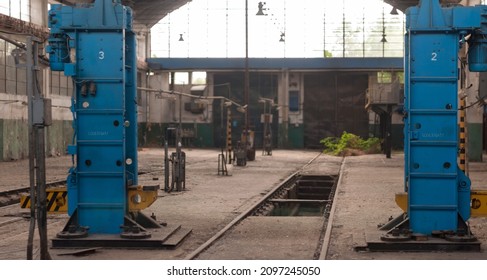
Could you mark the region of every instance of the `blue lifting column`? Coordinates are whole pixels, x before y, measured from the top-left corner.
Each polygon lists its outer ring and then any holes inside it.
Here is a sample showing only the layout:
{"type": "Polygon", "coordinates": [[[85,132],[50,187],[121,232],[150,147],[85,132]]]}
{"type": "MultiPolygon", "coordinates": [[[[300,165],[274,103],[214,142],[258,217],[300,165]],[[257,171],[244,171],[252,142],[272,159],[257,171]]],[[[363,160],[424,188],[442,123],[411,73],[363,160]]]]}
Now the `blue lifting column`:
{"type": "Polygon", "coordinates": [[[487,6],[463,7],[441,7],[438,0],[421,0],[419,6],[410,8],[406,11],[405,64],[405,126],[404,130],[405,140],[405,188],[408,193],[408,213],[410,230],[414,233],[429,235],[436,231],[449,231],[456,232],[470,218],[470,180],[457,166],[457,157],[459,149],[458,109],[459,50],[468,43],[469,51],[469,63],[471,71],[487,71],[485,39],[487,32],[486,20],[487,6]]]}
{"type": "Polygon", "coordinates": [[[72,77],[74,89],[72,107],[75,141],[68,149],[68,153],[73,155],[74,163],[69,172],[68,181],[68,213],[76,220],[71,223],[76,227],[89,229],[89,233],[121,233],[125,217],[128,211],[127,200],[127,191],[130,186],[137,185],[137,115],[136,92],[136,47],[135,36],[132,30],[132,12],[130,8],[121,5],[120,1],[104,0],[97,0],[92,4],[83,4],[75,6],[53,5],[49,13],[49,25],[51,33],[47,50],[49,54],[51,69],[55,71],[63,71],[65,75],[72,77]]]}

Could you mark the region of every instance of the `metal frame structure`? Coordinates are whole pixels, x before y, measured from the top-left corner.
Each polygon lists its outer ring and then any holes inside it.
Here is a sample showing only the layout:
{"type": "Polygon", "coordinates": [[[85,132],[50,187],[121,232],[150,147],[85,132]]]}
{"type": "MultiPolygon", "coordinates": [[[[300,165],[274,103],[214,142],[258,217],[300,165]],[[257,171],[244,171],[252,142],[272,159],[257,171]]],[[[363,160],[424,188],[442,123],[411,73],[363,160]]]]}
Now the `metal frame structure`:
{"type": "Polygon", "coordinates": [[[407,25],[405,65],[405,187],[409,194],[408,211],[410,228],[413,232],[430,235],[435,231],[452,231],[456,233],[470,217],[470,180],[457,166],[459,138],[458,123],[458,53],[469,37],[469,62],[471,71],[486,71],[487,65],[482,53],[475,57],[478,51],[483,49],[484,37],[487,32],[487,23],[485,17],[487,10],[486,6],[441,8],[438,1],[423,0],[418,7],[410,8],[407,12],[407,25]]]}
{"type": "Polygon", "coordinates": [[[137,111],[135,91],[136,77],[135,36],[131,29],[132,15],[131,10],[119,4],[112,5],[112,1],[97,1],[92,6],[82,7],[73,7],[54,4],[49,12],[49,26],[52,30],[49,40],[50,68],[55,71],[64,71],[65,75],[72,76],[76,93],[72,106],[74,120],[73,125],[76,136],[76,143],[68,148],[68,152],[76,157],[76,164],[70,170],[68,180],[68,211],[71,216],[76,210],[79,226],[88,226],[91,233],[120,233],[127,210],[126,199],[128,186],[137,184],[137,111]]]}
{"type": "Polygon", "coordinates": [[[474,201],[486,198],[477,199],[478,192],[470,190],[471,181],[457,163],[461,147],[458,121],[460,113],[465,107],[459,107],[459,93],[465,85],[459,84],[459,53],[462,49],[468,53],[469,71],[474,72],[487,71],[487,6],[480,5],[472,7],[441,7],[438,0],[421,0],[419,6],[408,9],[406,13],[407,19],[405,44],[405,91],[404,114],[405,172],[404,177],[406,196],[397,196],[396,201],[406,211],[405,215],[394,220],[381,229],[389,231],[380,238],[386,243],[369,243],[369,248],[381,250],[480,250],[480,244],[470,231],[467,221],[478,207],[474,201]],[[445,241],[439,242],[436,237],[445,241]]]}
{"type": "MultiPolygon", "coordinates": [[[[283,69],[296,70],[364,70],[403,69],[403,57],[353,58],[265,58],[259,58],[249,57],[249,70],[253,71],[260,70],[274,70],[279,71],[283,69]]],[[[169,58],[146,58],[150,68],[155,71],[160,70],[239,70],[245,69],[245,58],[169,58]]]]}
{"type": "MultiPolygon", "coordinates": [[[[76,141],[68,147],[68,153],[73,156],[73,165],[70,169],[67,181],[68,187],[68,213],[71,217],[64,229],[53,241],[53,247],[86,246],[93,246],[102,242],[108,246],[135,247],[155,246],[164,247],[164,242],[180,227],[167,231],[152,218],[145,216],[140,210],[149,206],[156,200],[159,186],[138,186],[136,79],[137,75],[136,40],[132,27],[132,10],[122,5],[120,0],[97,0],[92,4],[82,4],[74,6],[52,5],[48,21],[51,33],[47,50],[50,58],[50,66],[53,71],[64,71],[65,76],[71,76],[74,83],[74,91],[72,99],[73,125],[76,141]],[[152,233],[148,228],[156,228],[152,233]]],[[[183,238],[191,231],[187,231],[183,238]]]]}

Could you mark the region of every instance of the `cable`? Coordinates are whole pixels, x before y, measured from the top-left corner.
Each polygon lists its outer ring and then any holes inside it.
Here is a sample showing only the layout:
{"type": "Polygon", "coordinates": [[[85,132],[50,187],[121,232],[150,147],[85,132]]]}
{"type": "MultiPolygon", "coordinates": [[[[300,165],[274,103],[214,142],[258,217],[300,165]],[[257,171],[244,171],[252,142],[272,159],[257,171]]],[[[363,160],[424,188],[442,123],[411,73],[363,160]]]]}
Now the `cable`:
{"type": "Polygon", "coordinates": [[[480,98],[477,95],[477,101],[465,107],[457,109],[459,110],[459,111],[467,109],[472,107],[476,105],[482,106],[487,104],[486,103],[485,100],[480,98]]]}
{"type": "MultiPolygon", "coordinates": [[[[72,124],[73,128],[73,134],[72,141],[72,145],[75,145],[76,143],[76,137],[77,133],[76,124],[76,116],[75,103],[76,87],[76,83],[74,78],[72,78],[73,90],[71,100],[71,108],[73,120],[72,124]]],[[[75,155],[71,155],[72,163],[72,167],[76,166],[75,165],[75,155]]]]}
{"type": "Polygon", "coordinates": [[[33,243],[35,227],[36,223],[35,200],[35,188],[34,184],[31,183],[30,190],[31,203],[30,210],[30,220],[28,236],[27,253],[27,260],[32,260],[33,258],[33,243]]]}
{"type": "MultiPolygon", "coordinates": [[[[36,221],[36,207],[35,209],[36,201],[36,186],[35,176],[36,172],[35,159],[35,155],[34,157],[36,147],[35,142],[36,132],[35,134],[32,118],[32,104],[28,104],[29,110],[29,172],[30,194],[30,198],[31,202],[30,209],[30,220],[28,237],[27,252],[27,260],[33,260],[33,243],[36,221]]],[[[29,98],[30,103],[32,99],[32,92],[28,92],[29,98]]],[[[32,69],[28,69],[27,71],[32,71],[32,69]]]]}

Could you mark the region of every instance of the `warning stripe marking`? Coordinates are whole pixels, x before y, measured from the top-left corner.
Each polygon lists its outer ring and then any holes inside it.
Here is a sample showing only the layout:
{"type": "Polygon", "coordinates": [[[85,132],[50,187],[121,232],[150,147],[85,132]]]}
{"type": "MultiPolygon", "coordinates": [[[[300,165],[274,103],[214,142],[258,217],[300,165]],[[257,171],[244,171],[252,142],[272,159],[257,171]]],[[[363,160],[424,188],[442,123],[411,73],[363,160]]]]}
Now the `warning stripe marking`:
{"type": "MultiPolygon", "coordinates": [[[[53,212],[66,211],[65,209],[61,209],[61,208],[65,208],[67,207],[66,202],[67,192],[65,191],[55,191],[53,192],[47,192],[47,206],[46,208],[48,212],[53,212]],[[64,205],[61,205],[57,203],[58,200],[65,201],[64,205]]],[[[21,197],[21,208],[30,208],[31,202],[30,196],[25,196],[21,197]]]]}
{"type": "Polygon", "coordinates": [[[22,202],[21,204],[21,208],[27,208],[30,203],[30,197],[25,197],[22,202]]]}
{"type": "MultiPolygon", "coordinates": [[[[66,201],[67,192],[63,192],[62,195],[63,200],[66,201]]],[[[55,209],[54,210],[55,212],[59,211],[60,207],[61,207],[60,205],[56,205],[55,209]]]]}
{"type": "Polygon", "coordinates": [[[48,203],[47,208],[48,211],[51,211],[53,205],[56,200],[57,195],[58,193],[56,192],[54,193],[49,193],[47,196],[48,203]]]}

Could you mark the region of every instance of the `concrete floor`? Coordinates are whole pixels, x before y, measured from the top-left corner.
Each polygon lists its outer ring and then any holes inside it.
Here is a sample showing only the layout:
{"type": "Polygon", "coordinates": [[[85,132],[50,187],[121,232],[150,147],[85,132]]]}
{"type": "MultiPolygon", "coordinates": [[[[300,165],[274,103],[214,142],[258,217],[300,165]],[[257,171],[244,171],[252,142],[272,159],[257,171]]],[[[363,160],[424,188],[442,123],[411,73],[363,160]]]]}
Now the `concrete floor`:
{"type": "MultiPolygon", "coordinates": [[[[92,254],[84,256],[60,255],[69,249],[49,249],[53,259],[104,259],[108,260],[137,259],[156,259],[179,260],[184,258],[292,173],[301,169],[303,165],[318,155],[318,151],[302,151],[274,150],[272,156],[262,156],[258,150],[256,160],[243,167],[233,167],[232,176],[217,176],[217,150],[208,150],[186,149],[187,163],[186,191],[167,194],[160,190],[158,201],[143,212],[149,215],[153,213],[160,219],[170,224],[194,229],[192,233],[177,250],[141,250],[101,249],[92,254]]],[[[333,222],[326,258],[331,260],[418,259],[454,259],[487,260],[487,218],[472,218],[470,222],[472,230],[482,243],[482,251],[478,253],[453,252],[411,253],[397,252],[391,253],[355,252],[354,247],[365,245],[366,235],[377,233],[377,224],[386,222],[388,218],[402,213],[394,201],[394,194],[403,191],[403,154],[395,153],[390,160],[381,155],[369,155],[344,158],[342,176],[336,194],[333,222]]],[[[261,218],[256,217],[242,223],[242,227],[232,233],[232,237],[224,238],[215,243],[215,247],[201,254],[197,259],[312,259],[316,245],[305,236],[316,236],[320,226],[316,218],[306,218],[288,232],[285,248],[273,255],[273,246],[266,247],[274,232],[282,232],[289,219],[272,218],[278,222],[262,229],[261,218]],[[263,241],[261,251],[232,250],[263,241]],[[255,233],[256,239],[249,239],[247,232],[255,233]],[[232,239],[241,243],[233,243],[232,239]]],[[[28,220],[22,217],[29,211],[15,206],[0,209],[0,259],[25,259],[28,220]]],[[[163,184],[163,149],[142,149],[139,153],[139,171],[144,173],[140,178],[140,183],[146,185],[163,184]]],[[[0,190],[27,184],[27,161],[0,162],[0,190]]],[[[316,163],[300,171],[310,174],[337,174],[343,158],[323,155],[319,157],[316,163]]],[[[71,162],[70,157],[54,157],[48,159],[48,181],[63,179],[71,162]]],[[[483,182],[487,181],[487,163],[470,163],[470,176],[473,188],[481,190],[483,182]]],[[[61,230],[67,219],[67,215],[49,215],[48,235],[52,237],[61,230]]]]}
{"type": "MultiPolygon", "coordinates": [[[[402,153],[392,154],[392,159],[387,159],[382,155],[370,155],[345,158],[342,181],[339,187],[336,199],[336,206],[333,224],[332,234],[326,259],[339,260],[348,260],[352,259],[365,260],[379,259],[384,260],[437,260],[442,259],[465,260],[487,260],[487,218],[473,218],[469,220],[472,231],[482,243],[480,252],[364,252],[356,252],[353,248],[365,246],[367,237],[381,234],[376,225],[386,223],[391,216],[395,217],[403,213],[396,205],[394,199],[395,194],[404,191],[403,180],[404,157],[402,153]]],[[[486,181],[487,177],[487,163],[470,163],[470,177],[472,181],[472,189],[487,189],[486,181]]]]}

